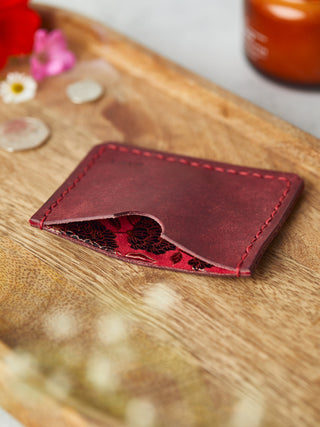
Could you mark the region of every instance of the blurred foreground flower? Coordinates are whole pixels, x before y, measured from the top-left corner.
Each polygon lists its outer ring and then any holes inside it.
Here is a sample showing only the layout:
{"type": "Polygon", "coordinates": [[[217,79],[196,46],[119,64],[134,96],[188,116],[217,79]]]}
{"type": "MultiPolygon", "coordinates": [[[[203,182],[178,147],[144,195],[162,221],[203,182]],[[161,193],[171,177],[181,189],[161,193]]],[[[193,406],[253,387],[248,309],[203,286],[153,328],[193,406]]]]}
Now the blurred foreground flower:
{"type": "Polygon", "coordinates": [[[9,56],[16,55],[29,54],[32,50],[34,33],[40,27],[40,19],[39,15],[28,7],[28,0],[0,0],[0,69],[4,67],[9,56]]]}
{"type": "Polygon", "coordinates": [[[4,103],[19,103],[27,101],[34,98],[37,88],[37,83],[33,78],[22,73],[16,72],[12,72],[7,74],[6,80],[0,83],[0,95],[2,98],[4,103]]]}
{"type": "Polygon", "coordinates": [[[33,53],[31,57],[31,73],[35,79],[39,81],[48,76],[51,76],[59,74],[73,67],[76,61],[74,54],[69,49],[68,51],[66,40],[61,30],[56,29],[51,32],[47,32],[45,29],[41,29],[35,32],[33,53]]]}

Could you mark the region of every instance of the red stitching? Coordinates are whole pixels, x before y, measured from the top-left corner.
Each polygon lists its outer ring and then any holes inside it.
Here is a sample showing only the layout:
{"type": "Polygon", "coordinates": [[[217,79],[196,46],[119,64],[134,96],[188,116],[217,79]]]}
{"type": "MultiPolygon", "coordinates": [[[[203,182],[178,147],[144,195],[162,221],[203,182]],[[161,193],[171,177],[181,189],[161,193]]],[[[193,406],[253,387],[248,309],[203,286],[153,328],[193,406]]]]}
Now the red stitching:
{"type": "Polygon", "coordinates": [[[226,172],[232,174],[237,174],[237,171],[232,169],[227,169],[226,172]]]}
{"type": "MultiPolygon", "coordinates": [[[[286,188],[280,198],[277,205],[275,207],[269,217],[261,227],[245,250],[236,268],[236,273],[239,278],[240,272],[241,267],[249,252],[258,238],[262,235],[263,231],[267,228],[277,213],[281,206],[283,201],[287,195],[290,189],[291,183],[286,177],[277,177],[273,175],[263,175],[256,172],[241,171],[237,171],[233,169],[227,169],[220,167],[212,167],[211,165],[199,163],[194,161],[189,161],[184,158],[175,157],[169,156],[165,157],[164,155],[157,153],[152,153],[137,149],[133,148],[128,150],[128,151],[139,155],[148,153],[147,156],[153,157],[171,162],[178,162],[181,164],[185,164],[189,166],[196,167],[200,167],[218,172],[229,173],[229,174],[245,176],[252,176],[259,179],[270,179],[268,180],[276,179],[286,182],[286,188]]],[[[112,144],[107,146],[112,149],[120,149],[120,147],[112,144]]]]}
{"type": "Polygon", "coordinates": [[[121,147],[118,149],[122,152],[127,152],[130,150],[126,147],[121,147]]]}
{"type": "MultiPolygon", "coordinates": [[[[64,191],[63,192],[56,201],[52,203],[48,210],[45,213],[43,217],[40,222],[39,227],[42,231],[43,225],[48,216],[52,211],[65,197],[80,181],[86,174],[94,164],[96,161],[103,153],[106,149],[105,145],[93,156],[88,164],[83,170],[69,187],[64,191]]],[[[111,149],[116,149],[118,148],[114,145],[112,145],[107,146],[111,149]],[[115,147],[117,148],[112,148],[115,147]]]]}
{"type": "Polygon", "coordinates": [[[143,153],[142,154],[147,157],[152,157],[152,153],[147,151],[143,151],[143,153]]]}
{"type": "Polygon", "coordinates": [[[181,158],[179,159],[179,163],[184,164],[189,164],[190,162],[185,159],[181,158]]]}
{"type": "MultiPolygon", "coordinates": [[[[250,250],[253,246],[254,244],[271,222],[277,213],[281,206],[283,201],[287,195],[290,189],[291,184],[290,180],[285,177],[278,177],[278,179],[283,181],[284,179],[286,182],[286,188],[282,194],[279,200],[277,205],[274,208],[271,214],[265,222],[258,231],[245,250],[245,251],[240,260],[236,268],[236,274],[238,278],[240,276],[240,272],[241,266],[242,266],[244,261],[248,255],[250,250]]],[[[267,179],[271,179],[269,177],[269,175],[267,179]]]]}
{"type": "Polygon", "coordinates": [[[49,208],[45,213],[40,223],[39,228],[42,229],[45,221],[50,213],[80,181],[87,173],[99,157],[103,154],[106,149],[117,150],[124,152],[129,152],[136,155],[143,155],[147,157],[152,157],[171,162],[178,162],[193,167],[201,167],[209,170],[243,176],[251,176],[260,179],[276,179],[286,182],[286,188],[282,194],[277,204],[268,218],[258,231],[245,250],[235,270],[238,277],[240,276],[240,269],[254,244],[271,222],[277,213],[281,206],[290,189],[291,183],[288,178],[281,176],[277,177],[273,175],[262,175],[255,172],[241,171],[237,171],[233,169],[226,169],[222,167],[214,167],[210,165],[187,160],[187,159],[180,157],[166,156],[160,153],[153,153],[145,150],[134,148],[128,148],[111,143],[102,147],[92,158],[88,164],[69,187],[65,190],[63,192],[59,197],[49,208]]]}
{"type": "Polygon", "coordinates": [[[263,178],[266,179],[273,179],[276,177],[272,175],[264,175],[263,178]]]}

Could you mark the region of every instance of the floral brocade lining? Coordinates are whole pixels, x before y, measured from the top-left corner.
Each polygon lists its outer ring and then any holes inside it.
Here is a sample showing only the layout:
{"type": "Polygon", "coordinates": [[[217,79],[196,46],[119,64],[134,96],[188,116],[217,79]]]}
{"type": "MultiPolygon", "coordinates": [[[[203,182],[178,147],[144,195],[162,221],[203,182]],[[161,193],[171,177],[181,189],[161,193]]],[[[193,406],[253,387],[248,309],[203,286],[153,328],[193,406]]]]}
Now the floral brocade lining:
{"type": "Polygon", "coordinates": [[[223,274],[228,274],[230,271],[209,264],[189,254],[161,237],[161,227],[156,221],[149,217],[134,215],[128,215],[115,218],[78,222],[74,222],[66,224],[53,225],[48,228],[53,230],[61,235],[81,241],[110,254],[116,255],[125,259],[138,261],[155,266],[199,272],[205,272],[223,274]]]}

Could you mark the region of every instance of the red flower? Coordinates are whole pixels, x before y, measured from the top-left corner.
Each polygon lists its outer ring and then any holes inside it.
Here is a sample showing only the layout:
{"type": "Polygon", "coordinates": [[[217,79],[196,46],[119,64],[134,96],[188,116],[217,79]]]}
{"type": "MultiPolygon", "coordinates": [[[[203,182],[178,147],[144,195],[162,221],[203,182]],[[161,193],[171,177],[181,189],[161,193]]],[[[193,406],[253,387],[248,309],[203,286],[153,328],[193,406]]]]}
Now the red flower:
{"type": "Polygon", "coordinates": [[[0,69],[5,66],[8,56],[26,54],[32,52],[34,32],[40,27],[40,19],[39,15],[28,7],[28,0],[0,0],[0,69]]]}

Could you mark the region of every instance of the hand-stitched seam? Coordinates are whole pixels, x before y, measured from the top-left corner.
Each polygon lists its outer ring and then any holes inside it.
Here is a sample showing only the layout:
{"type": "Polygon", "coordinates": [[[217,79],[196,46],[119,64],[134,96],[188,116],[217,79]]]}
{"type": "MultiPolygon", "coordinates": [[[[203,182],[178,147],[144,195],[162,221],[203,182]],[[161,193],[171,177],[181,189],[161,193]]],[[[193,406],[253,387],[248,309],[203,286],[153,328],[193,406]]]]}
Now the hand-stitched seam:
{"type": "MultiPolygon", "coordinates": [[[[286,187],[276,205],[268,218],[260,228],[246,248],[237,265],[235,271],[237,276],[239,277],[241,268],[252,247],[272,221],[275,216],[278,212],[291,187],[291,182],[287,177],[281,176],[276,177],[276,176],[269,174],[264,175],[256,172],[238,171],[234,169],[219,167],[215,167],[205,163],[200,163],[192,160],[190,161],[182,157],[173,157],[172,155],[166,156],[162,154],[149,152],[142,149],[123,147],[121,147],[121,151],[126,152],[130,152],[137,155],[143,155],[149,157],[154,157],[160,160],[165,160],[171,162],[176,162],[194,167],[200,167],[222,173],[244,176],[251,176],[260,179],[267,179],[271,180],[275,179],[286,182],[286,187]]],[[[120,150],[119,146],[115,144],[109,144],[107,147],[112,150],[120,150]]]]}
{"type": "Polygon", "coordinates": [[[154,153],[143,149],[135,148],[130,148],[110,143],[107,145],[102,147],[91,159],[87,165],[72,183],[49,208],[45,213],[40,223],[39,228],[42,229],[45,221],[54,209],[65,197],[76,186],[92,167],[98,158],[104,153],[107,148],[111,150],[118,150],[122,152],[128,152],[137,155],[142,155],[146,157],[153,157],[159,160],[163,160],[171,162],[176,162],[193,167],[198,167],[222,173],[244,176],[250,176],[262,179],[275,179],[286,182],[286,188],[282,194],[275,207],[268,218],[260,228],[244,251],[236,268],[236,273],[239,278],[240,274],[240,270],[245,260],[254,244],[259,238],[263,232],[269,225],[279,210],[291,187],[291,183],[289,179],[283,176],[276,177],[276,176],[268,174],[263,175],[256,172],[240,171],[232,169],[226,169],[222,167],[215,167],[208,164],[186,159],[182,157],[173,157],[172,155],[166,156],[160,153],[154,153]]]}
{"type": "Polygon", "coordinates": [[[68,188],[64,191],[63,192],[55,202],[51,204],[49,208],[48,208],[40,222],[39,227],[42,231],[43,225],[47,218],[58,204],[60,204],[67,194],[71,192],[71,191],[81,180],[87,173],[104,152],[107,148],[104,146],[93,156],[89,162],[84,168],[82,171],[68,188]]]}
{"type": "Polygon", "coordinates": [[[252,176],[258,178],[269,179],[271,180],[276,179],[285,181],[289,180],[285,177],[280,176],[278,177],[268,174],[263,175],[256,172],[239,171],[232,169],[226,169],[222,167],[217,167],[204,163],[197,162],[192,160],[188,160],[182,157],[174,157],[171,155],[166,156],[162,154],[158,153],[154,153],[143,149],[123,147],[124,146],[119,147],[117,144],[109,143],[106,148],[116,151],[127,152],[137,155],[148,157],[153,157],[157,159],[167,161],[172,163],[175,162],[194,167],[203,168],[214,171],[224,173],[235,175],[248,176],[252,176]]]}
{"type": "Polygon", "coordinates": [[[241,266],[242,266],[244,261],[248,255],[254,244],[262,234],[263,232],[269,225],[272,221],[275,216],[278,212],[283,202],[287,195],[290,190],[291,183],[289,179],[285,178],[286,184],[286,188],[282,194],[277,204],[268,218],[261,227],[258,231],[245,250],[245,251],[240,260],[236,268],[236,274],[238,278],[240,276],[240,272],[241,266]]]}

